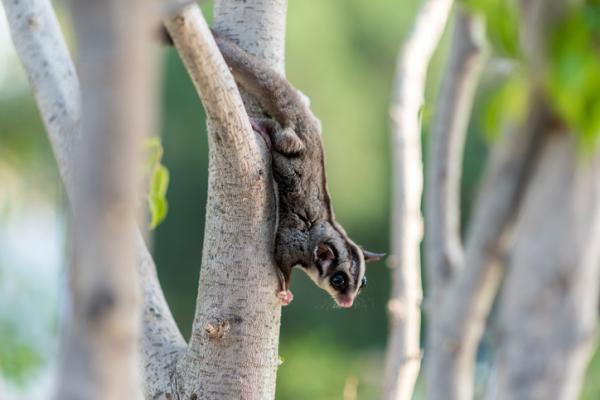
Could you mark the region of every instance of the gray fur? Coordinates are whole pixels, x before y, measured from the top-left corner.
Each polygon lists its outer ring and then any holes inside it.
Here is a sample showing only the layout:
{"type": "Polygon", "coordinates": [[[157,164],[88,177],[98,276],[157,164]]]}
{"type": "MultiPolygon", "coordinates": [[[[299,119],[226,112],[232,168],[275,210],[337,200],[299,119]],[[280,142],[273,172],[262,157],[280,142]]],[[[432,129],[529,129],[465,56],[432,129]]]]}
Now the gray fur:
{"type": "Polygon", "coordinates": [[[363,251],[348,237],[343,229],[335,220],[327,187],[323,147],[320,122],[312,113],[296,89],[281,75],[218,33],[213,32],[217,43],[238,84],[257,100],[272,119],[253,120],[270,136],[273,165],[273,173],[278,189],[278,224],[275,242],[274,256],[280,270],[281,291],[288,291],[292,268],[296,265],[302,266],[315,283],[331,294],[338,304],[348,307],[359,292],[365,271],[365,257],[363,251]],[[334,288],[330,281],[332,275],[340,271],[347,275],[347,285],[343,288],[334,288]]]}

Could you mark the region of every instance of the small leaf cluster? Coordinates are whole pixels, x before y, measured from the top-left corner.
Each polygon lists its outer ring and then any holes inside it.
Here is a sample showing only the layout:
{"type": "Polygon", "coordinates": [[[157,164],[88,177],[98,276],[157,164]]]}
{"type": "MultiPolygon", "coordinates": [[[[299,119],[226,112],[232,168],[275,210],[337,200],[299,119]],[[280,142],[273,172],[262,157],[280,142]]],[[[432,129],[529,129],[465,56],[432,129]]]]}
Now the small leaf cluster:
{"type": "Polygon", "coordinates": [[[492,55],[495,60],[502,59],[509,65],[511,70],[506,78],[499,82],[493,82],[491,90],[486,91],[480,122],[482,130],[487,139],[492,140],[498,136],[505,123],[518,123],[524,117],[527,106],[527,93],[529,89],[529,85],[522,68],[511,66],[520,64],[521,52],[519,40],[519,16],[516,0],[463,0],[463,4],[469,11],[484,16],[486,28],[486,37],[491,47],[492,55]]]}
{"type": "Polygon", "coordinates": [[[563,119],[580,137],[582,144],[587,145],[592,144],[600,133],[600,0],[587,1],[584,5],[572,8],[567,15],[556,28],[552,35],[548,51],[549,65],[545,81],[547,90],[555,109],[563,119]]]}
{"type": "Polygon", "coordinates": [[[581,146],[590,149],[600,135],[600,0],[583,0],[571,3],[567,11],[551,29],[546,49],[541,49],[546,56],[546,65],[540,70],[528,70],[522,50],[519,45],[519,16],[517,4],[514,0],[462,0],[471,11],[483,14],[486,20],[488,38],[491,43],[495,55],[513,60],[519,65],[487,100],[485,107],[483,121],[483,129],[489,137],[495,137],[500,128],[500,121],[516,122],[522,119],[527,106],[527,94],[533,81],[541,81],[551,105],[558,116],[579,138],[581,146]]]}
{"type": "Polygon", "coordinates": [[[514,0],[463,0],[463,3],[471,12],[484,15],[486,23],[486,35],[492,46],[495,53],[502,57],[513,58],[517,58],[520,52],[519,43],[519,18],[516,5],[514,0]]]}
{"type": "Polygon", "coordinates": [[[150,214],[150,228],[155,229],[166,217],[168,210],[168,202],[166,197],[169,181],[169,170],[161,163],[164,150],[160,140],[157,136],[145,140],[144,147],[148,154],[144,165],[145,175],[149,177],[148,182],[147,201],[150,214]]]}
{"type": "Polygon", "coordinates": [[[8,325],[0,329],[0,375],[18,384],[24,383],[30,374],[43,365],[44,359],[33,344],[24,342],[18,335],[13,326],[8,325]]]}

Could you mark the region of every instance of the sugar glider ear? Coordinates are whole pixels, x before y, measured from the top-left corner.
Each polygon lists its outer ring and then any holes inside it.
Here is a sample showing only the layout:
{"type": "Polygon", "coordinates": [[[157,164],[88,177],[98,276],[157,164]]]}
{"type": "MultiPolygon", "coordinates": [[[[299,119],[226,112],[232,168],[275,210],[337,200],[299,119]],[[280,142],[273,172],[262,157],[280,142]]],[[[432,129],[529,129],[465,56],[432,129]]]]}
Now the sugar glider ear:
{"type": "Polygon", "coordinates": [[[365,261],[366,262],[376,261],[380,259],[386,255],[385,253],[377,253],[371,252],[367,250],[363,249],[360,250],[362,250],[365,261]]]}
{"type": "Polygon", "coordinates": [[[329,267],[332,263],[335,258],[335,255],[332,248],[329,244],[325,243],[319,243],[314,250],[315,262],[324,269],[329,267]]]}

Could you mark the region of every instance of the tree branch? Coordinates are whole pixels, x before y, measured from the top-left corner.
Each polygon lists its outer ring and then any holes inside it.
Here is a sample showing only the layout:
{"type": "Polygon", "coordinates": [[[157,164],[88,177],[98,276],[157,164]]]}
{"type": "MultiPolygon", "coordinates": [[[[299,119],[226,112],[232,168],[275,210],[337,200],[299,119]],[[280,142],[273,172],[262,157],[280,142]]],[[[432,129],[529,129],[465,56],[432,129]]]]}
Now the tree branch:
{"type": "MultiPolygon", "coordinates": [[[[426,192],[426,208],[425,250],[429,292],[437,298],[443,295],[443,289],[458,270],[462,269],[463,257],[460,230],[460,187],[464,146],[471,109],[482,67],[482,54],[485,43],[483,21],[459,7],[456,11],[453,39],[450,51],[450,56],[438,98],[433,126],[429,140],[428,173],[426,192]]],[[[439,305],[435,298],[428,301],[428,307],[432,312],[439,305]]]]}
{"type": "Polygon", "coordinates": [[[420,307],[422,299],[419,246],[422,236],[422,220],[420,208],[423,181],[420,138],[421,130],[419,114],[423,103],[426,76],[429,62],[444,30],[452,4],[452,0],[426,0],[418,14],[412,31],[406,40],[400,52],[397,65],[395,88],[391,109],[395,177],[394,181],[393,236],[393,256],[390,261],[392,269],[392,293],[388,306],[390,314],[390,332],[386,362],[384,384],[384,399],[410,399],[419,370],[421,357],[419,343],[420,321],[420,307]]]}
{"type": "Polygon", "coordinates": [[[455,277],[446,290],[440,308],[435,312],[436,318],[432,323],[432,335],[428,360],[428,396],[434,398],[442,392],[447,399],[468,399],[472,397],[474,364],[477,350],[485,328],[485,322],[502,277],[501,258],[505,253],[506,235],[520,207],[522,196],[532,170],[535,166],[539,149],[543,142],[544,134],[548,121],[548,110],[539,100],[539,94],[531,95],[533,106],[525,124],[507,132],[501,143],[496,145],[490,159],[476,206],[471,219],[471,225],[467,234],[464,269],[455,277]]]}
{"type": "Polygon", "coordinates": [[[204,106],[209,122],[216,129],[211,129],[209,133],[214,148],[218,151],[228,152],[234,156],[232,163],[242,163],[238,166],[243,170],[249,168],[246,162],[252,163],[253,159],[245,160],[241,155],[259,151],[257,147],[255,138],[240,95],[234,80],[220,53],[208,26],[205,21],[200,9],[195,3],[185,7],[174,16],[165,20],[165,24],[196,88],[204,106]]]}
{"type": "MultiPolygon", "coordinates": [[[[3,0],[13,42],[27,74],[59,168],[60,174],[69,198],[73,198],[75,189],[74,174],[77,165],[73,156],[75,148],[79,147],[82,138],[80,125],[81,111],[79,82],[56,17],[49,0],[31,0],[27,2],[16,2],[3,0]]],[[[168,376],[169,372],[164,366],[173,356],[173,352],[184,347],[185,343],[179,332],[166,302],[158,281],[153,261],[141,237],[138,233],[136,241],[138,268],[142,280],[144,304],[143,324],[144,328],[143,348],[148,386],[158,381],[156,370],[168,376]]]]}
{"type": "MultiPolygon", "coordinates": [[[[469,392],[470,382],[457,381],[455,376],[461,376],[459,366],[452,365],[457,371],[446,369],[449,361],[445,358],[449,349],[446,339],[446,325],[456,321],[448,321],[445,310],[454,280],[459,279],[463,268],[463,252],[460,235],[460,183],[462,168],[462,157],[471,109],[483,63],[483,51],[485,43],[483,21],[460,7],[456,13],[455,29],[450,51],[451,55],[443,80],[430,141],[426,205],[426,262],[428,277],[428,295],[427,306],[429,326],[427,340],[429,350],[426,361],[427,381],[427,394],[429,398],[469,399],[471,394],[460,394],[460,389],[469,392]]],[[[458,342],[457,347],[463,348],[464,343],[458,342]]]]}
{"type": "MultiPolygon", "coordinates": [[[[277,282],[272,252],[275,222],[275,208],[270,156],[260,138],[254,134],[235,83],[217,48],[199,9],[193,5],[182,10],[165,23],[207,110],[209,130],[209,189],[202,264],[193,330],[187,353],[178,365],[176,378],[178,393],[182,398],[237,398],[260,399],[274,397],[276,371],[278,364],[278,340],[280,320],[280,306],[276,295],[277,282]]],[[[256,0],[251,5],[231,0],[215,3],[215,26],[230,37],[240,39],[240,45],[261,57],[272,56],[266,63],[280,65],[283,58],[283,32],[286,0],[256,0]],[[260,34],[267,35],[262,42],[258,40],[260,34]],[[260,47],[249,48],[248,42],[260,47]]]]}
{"type": "Polygon", "coordinates": [[[82,99],[81,143],[72,155],[78,167],[73,178],[74,186],[71,195],[73,234],[71,238],[73,250],[70,274],[72,301],[72,316],[64,333],[69,340],[63,342],[64,357],[62,361],[57,398],[64,399],[87,397],[91,393],[98,398],[133,399],[142,398],[139,368],[139,342],[141,322],[141,305],[135,252],[136,190],[141,162],[142,138],[153,129],[152,91],[155,65],[149,35],[151,23],[149,7],[143,0],[133,1],[122,4],[116,0],[75,1],[72,7],[77,38],[82,99]]]}
{"type": "Polygon", "coordinates": [[[172,377],[175,373],[176,363],[185,351],[186,344],[176,324],[166,300],[159,282],[154,262],[139,231],[137,231],[135,246],[138,263],[138,272],[140,276],[143,293],[143,325],[142,348],[144,375],[144,397],[154,399],[158,393],[167,393],[173,391],[172,384],[172,377]]]}
{"type": "MultiPolygon", "coordinates": [[[[573,399],[578,397],[587,364],[592,354],[597,326],[597,305],[600,277],[600,249],[597,245],[600,239],[600,153],[596,146],[587,158],[580,154],[575,133],[562,128],[554,116],[549,115],[544,133],[547,142],[540,149],[540,162],[530,182],[516,228],[514,245],[510,254],[510,266],[500,305],[500,315],[502,347],[497,360],[498,383],[497,398],[546,398],[573,399]]],[[[570,3],[563,0],[551,1],[526,0],[521,2],[522,28],[521,33],[531,80],[535,82],[547,67],[548,39],[570,3]]]]}
{"type": "Polygon", "coordinates": [[[598,151],[591,159],[581,159],[574,137],[568,132],[548,131],[549,140],[542,150],[543,156],[529,186],[516,229],[515,245],[511,252],[510,272],[504,285],[500,315],[502,347],[497,361],[498,381],[496,398],[525,399],[535,398],[574,399],[578,397],[586,367],[594,348],[597,324],[597,301],[599,293],[600,267],[600,158],[598,151]]]}

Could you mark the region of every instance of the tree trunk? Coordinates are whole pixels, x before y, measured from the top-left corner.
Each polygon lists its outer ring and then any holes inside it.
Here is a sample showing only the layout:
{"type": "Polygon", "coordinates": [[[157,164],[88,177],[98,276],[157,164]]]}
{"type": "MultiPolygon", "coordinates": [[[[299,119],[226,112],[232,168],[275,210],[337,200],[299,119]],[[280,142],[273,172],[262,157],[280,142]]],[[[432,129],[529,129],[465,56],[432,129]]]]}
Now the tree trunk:
{"type": "Polygon", "coordinates": [[[411,399],[421,362],[419,339],[420,334],[422,293],[420,263],[420,243],[422,238],[423,226],[420,208],[423,182],[421,151],[421,118],[420,113],[423,102],[428,65],[442,35],[452,4],[452,0],[426,0],[417,16],[413,30],[405,42],[399,54],[391,109],[394,167],[394,190],[392,226],[393,254],[389,259],[393,280],[391,297],[388,305],[390,329],[385,368],[383,398],[387,400],[411,399]]]}
{"type": "MultiPolygon", "coordinates": [[[[189,48],[181,53],[202,95],[209,116],[211,149],[209,210],[207,217],[207,233],[198,309],[192,341],[187,351],[160,289],[153,263],[140,235],[135,236],[132,224],[122,224],[128,233],[121,243],[129,243],[129,260],[135,251],[144,292],[144,335],[142,340],[146,381],[145,396],[149,398],[171,398],[182,393],[201,398],[273,398],[278,358],[277,354],[280,308],[276,296],[275,266],[272,260],[272,244],[275,216],[269,157],[263,144],[252,132],[234,83],[213,42],[206,53],[199,52],[198,29],[205,44],[210,35],[200,13],[191,16],[189,30],[184,29],[179,41],[189,48]],[[199,82],[197,78],[212,68],[212,81],[199,82]]],[[[71,203],[79,204],[77,164],[72,150],[81,146],[79,91],[78,81],[55,17],[48,1],[34,0],[28,3],[4,2],[16,47],[30,79],[71,203]]],[[[151,62],[138,63],[136,50],[127,47],[134,44],[146,43],[137,30],[128,38],[119,37],[125,30],[111,29],[105,12],[97,11],[95,16],[107,18],[99,23],[83,24],[82,31],[94,31],[99,35],[90,39],[102,40],[119,49],[128,48],[127,52],[105,52],[101,64],[111,66],[119,64],[124,53],[133,70],[143,65],[145,69],[136,72],[136,78],[117,85],[112,83],[128,69],[110,68],[106,87],[99,89],[93,100],[100,102],[108,98],[115,107],[100,106],[89,111],[90,118],[103,112],[107,120],[99,118],[108,133],[114,128],[126,139],[129,132],[148,133],[151,126],[120,124],[114,127],[109,118],[136,105],[130,117],[135,119],[152,108],[143,100],[152,100],[152,83],[138,86],[152,71],[151,62]],[[133,85],[143,99],[138,101],[128,96],[133,85]]],[[[217,3],[225,17],[215,17],[236,28],[247,26],[244,37],[254,44],[260,36],[263,47],[248,50],[270,57],[265,61],[281,70],[283,63],[283,32],[286,3],[265,1],[248,8],[232,2],[217,3]],[[249,18],[242,25],[235,18],[249,18]]],[[[120,363],[112,369],[122,373],[121,377],[108,376],[101,395],[111,396],[123,383],[131,391],[126,398],[138,396],[137,369],[131,368],[135,343],[127,334],[120,363]]],[[[64,363],[72,368],[66,375],[75,391],[86,391],[92,388],[90,363],[76,364],[64,363]]],[[[85,354],[88,335],[83,339],[73,328],[70,335],[82,351],[70,351],[74,358],[85,354]]],[[[119,327],[129,333],[137,332],[135,312],[119,327]]],[[[133,187],[131,174],[124,174],[121,178],[105,183],[133,187]]],[[[124,266],[123,284],[129,285],[136,279],[124,266]]],[[[85,227],[100,229],[102,222],[88,217],[85,227]]],[[[123,221],[133,221],[133,211],[127,207],[123,221]]],[[[120,157],[124,147],[110,150],[110,156],[120,157]]],[[[136,305],[124,301],[116,304],[134,310],[136,305]]],[[[132,18],[127,10],[118,9],[120,16],[132,18]]],[[[150,38],[153,27],[146,27],[145,38],[150,38]]],[[[137,166],[136,157],[129,157],[129,163],[137,166]]],[[[175,20],[175,25],[186,21],[185,16],[175,20]]],[[[103,149],[96,155],[108,158],[103,149]]],[[[116,253],[104,252],[111,260],[116,253]]],[[[140,52],[148,51],[144,44],[140,52]]]]}
{"type": "MultiPolygon", "coordinates": [[[[425,248],[428,289],[427,308],[428,321],[426,367],[427,398],[470,399],[472,394],[472,369],[466,367],[475,357],[475,352],[463,342],[454,343],[448,336],[450,324],[453,328],[456,321],[448,320],[446,307],[453,301],[449,296],[453,283],[463,271],[464,263],[463,248],[460,235],[460,187],[464,145],[473,101],[483,65],[484,32],[482,20],[461,8],[457,8],[450,57],[443,80],[435,113],[435,120],[431,134],[429,148],[427,189],[425,206],[427,215],[425,248]],[[458,353],[462,353],[462,357],[453,357],[458,353]]],[[[462,323],[456,326],[464,327],[462,323]]]]}
{"type": "Polygon", "coordinates": [[[82,96],[82,145],[73,149],[78,167],[73,177],[74,185],[71,201],[73,211],[72,254],[70,276],[73,311],[64,331],[63,340],[64,354],[57,395],[59,399],[97,398],[102,399],[141,399],[139,344],[141,320],[140,284],[136,268],[135,249],[137,194],[141,161],[141,139],[153,129],[153,111],[151,107],[155,94],[152,89],[156,78],[153,73],[155,64],[149,34],[151,26],[149,7],[144,1],[119,2],[90,0],[73,2],[73,12],[78,42],[79,70],[82,96]]]}
{"type": "Polygon", "coordinates": [[[502,346],[497,360],[498,386],[497,399],[577,399],[588,362],[595,344],[600,274],[600,158],[598,152],[590,159],[578,153],[574,135],[564,131],[549,131],[550,138],[543,149],[543,156],[530,185],[516,230],[515,244],[510,256],[510,271],[503,291],[500,316],[502,346]]]}
{"type": "MultiPolygon", "coordinates": [[[[205,235],[198,297],[191,339],[187,352],[178,364],[175,382],[178,395],[182,398],[221,399],[274,399],[276,373],[279,361],[278,346],[280,319],[280,305],[276,296],[277,282],[273,257],[273,243],[276,215],[270,156],[261,139],[252,132],[249,121],[229,72],[221,57],[217,60],[208,60],[201,55],[217,49],[197,6],[190,6],[167,21],[167,27],[201,97],[208,116],[209,138],[209,184],[205,235]]],[[[251,3],[223,0],[215,3],[215,28],[281,71],[283,62],[283,34],[287,1],[264,0],[251,3]]]]}
{"type": "MultiPolygon", "coordinates": [[[[579,394],[586,367],[594,347],[597,319],[600,271],[600,154],[597,145],[589,154],[580,153],[576,134],[563,127],[554,115],[548,115],[544,132],[545,144],[540,147],[540,162],[534,173],[528,189],[515,231],[515,238],[509,259],[509,270],[500,305],[500,332],[501,346],[496,367],[498,377],[497,398],[531,399],[576,399],[579,394]]],[[[532,81],[548,64],[548,39],[559,22],[567,16],[568,2],[561,0],[549,2],[538,0],[523,0],[521,4],[521,36],[532,81]]]]}

